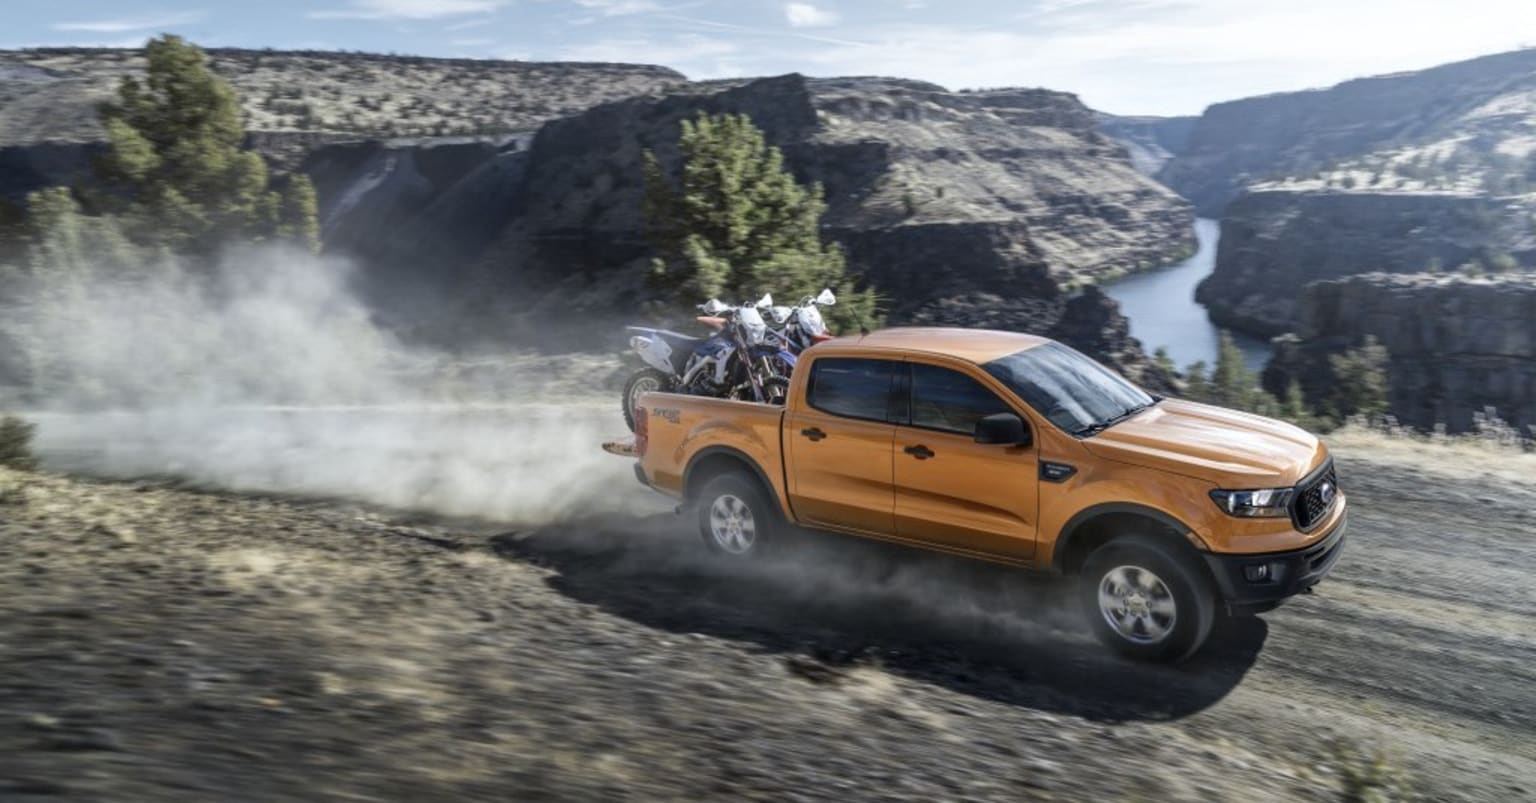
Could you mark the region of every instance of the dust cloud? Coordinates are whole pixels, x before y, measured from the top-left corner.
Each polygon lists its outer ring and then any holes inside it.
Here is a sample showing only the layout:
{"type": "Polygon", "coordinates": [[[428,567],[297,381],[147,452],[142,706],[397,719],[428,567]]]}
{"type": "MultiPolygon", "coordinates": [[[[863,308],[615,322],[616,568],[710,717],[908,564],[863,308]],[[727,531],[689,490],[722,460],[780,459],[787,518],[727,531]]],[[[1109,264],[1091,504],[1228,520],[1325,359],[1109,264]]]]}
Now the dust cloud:
{"type": "Polygon", "coordinates": [[[170,261],[123,275],[58,276],[28,285],[20,302],[6,307],[5,334],[21,357],[8,388],[0,387],[0,408],[20,409],[39,425],[37,448],[48,468],[109,477],[163,476],[218,489],[349,498],[396,508],[535,524],[578,512],[656,509],[634,480],[629,462],[600,452],[600,441],[625,431],[614,395],[599,393],[600,376],[582,377],[580,364],[550,367],[559,357],[535,359],[480,355],[472,361],[403,344],[373,321],[368,309],[351,289],[349,263],[278,246],[232,250],[211,270],[196,271],[170,261]]]}

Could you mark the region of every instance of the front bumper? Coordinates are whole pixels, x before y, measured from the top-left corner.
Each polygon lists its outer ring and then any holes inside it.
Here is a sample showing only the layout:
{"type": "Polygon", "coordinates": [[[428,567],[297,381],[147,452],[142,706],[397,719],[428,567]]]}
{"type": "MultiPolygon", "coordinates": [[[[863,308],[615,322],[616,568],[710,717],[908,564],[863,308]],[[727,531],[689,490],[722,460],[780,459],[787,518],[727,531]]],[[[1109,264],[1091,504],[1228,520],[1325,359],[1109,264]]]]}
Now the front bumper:
{"type": "Polygon", "coordinates": [[[1253,555],[1239,555],[1203,553],[1224,601],[1233,609],[1254,609],[1267,607],[1295,594],[1305,592],[1322,580],[1342,555],[1348,522],[1346,512],[1321,540],[1303,549],[1285,552],[1253,555]],[[1252,579],[1260,571],[1264,575],[1262,579],[1252,579]]]}

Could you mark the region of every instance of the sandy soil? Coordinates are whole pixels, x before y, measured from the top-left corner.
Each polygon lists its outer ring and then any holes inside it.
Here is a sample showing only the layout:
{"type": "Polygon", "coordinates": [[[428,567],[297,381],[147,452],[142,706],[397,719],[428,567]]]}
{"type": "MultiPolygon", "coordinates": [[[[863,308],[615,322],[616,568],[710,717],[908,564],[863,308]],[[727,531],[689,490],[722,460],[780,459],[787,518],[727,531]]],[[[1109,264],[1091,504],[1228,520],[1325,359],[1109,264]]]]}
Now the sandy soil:
{"type": "Polygon", "coordinates": [[[0,799],[134,800],[679,799],[1338,800],[1376,754],[1424,799],[1516,800],[1536,794],[1536,588],[1524,578],[1536,550],[1536,490],[1527,477],[1422,471],[1398,453],[1377,461],[1369,443],[1341,449],[1341,472],[1354,509],[1350,551],[1320,591],[1261,617],[1223,623],[1209,650],[1177,669],[1133,664],[1107,655],[1081,633],[1063,586],[996,569],[832,538],[796,538],[779,562],[737,568],[703,557],[688,527],[667,513],[560,514],[552,524],[519,526],[397,512],[352,503],[201,491],[173,484],[0,474],[0,799]]]}

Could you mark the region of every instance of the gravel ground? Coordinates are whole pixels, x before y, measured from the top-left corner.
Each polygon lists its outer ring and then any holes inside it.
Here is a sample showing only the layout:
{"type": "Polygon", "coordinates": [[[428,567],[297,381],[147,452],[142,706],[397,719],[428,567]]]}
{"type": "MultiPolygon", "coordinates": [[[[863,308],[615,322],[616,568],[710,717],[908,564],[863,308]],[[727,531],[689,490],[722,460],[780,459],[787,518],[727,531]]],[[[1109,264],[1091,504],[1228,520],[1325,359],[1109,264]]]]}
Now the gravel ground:
{"type": "Polygon", "coordinates": [[[1222,623],[1209,649],[1179,668],[1139,665],[1108,656],[1081,632],[1063,583],[834,537],[794,538],[780,561],[737,568],[703,557],[688,527],[668,513],[562,514],[554,524],[516,526],[392,511],[356,503],[214,492],[167,483],[0,473],[0,799],[137,800],[678,799],[1349,800],[1379,755],[1388,786],[1429,799],[1512,800],[1536,797],[1536,589],[1523,574],[1532,561],[1536,485],[1489,464],[1427,474],[1397,455],[1377,462],[1357,443],[1339,461],[1354,512],[1349,552],[1320,591],[1260,617],[1222,623]]]}

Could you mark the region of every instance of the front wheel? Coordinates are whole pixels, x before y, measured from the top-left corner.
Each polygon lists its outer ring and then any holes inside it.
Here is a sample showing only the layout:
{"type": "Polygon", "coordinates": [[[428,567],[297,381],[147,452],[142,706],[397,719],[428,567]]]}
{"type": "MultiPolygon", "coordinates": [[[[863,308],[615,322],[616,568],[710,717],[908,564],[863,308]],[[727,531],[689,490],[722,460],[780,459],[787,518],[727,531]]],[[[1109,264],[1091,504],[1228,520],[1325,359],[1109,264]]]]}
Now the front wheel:
{"type": "Polygon", "coordinates": [[[1163,661],[1182,661],[1195,653],[1204,643],[1216,618],[1216,597],[1202,566],[1176,542],[1147,535],[1131,535],[1115,539],[1093,551],[1085,563],[1078,588],[1083,609],[1099,639],[1109,647],[1134,658],[1163,661]]]}
{"type": "Polygon", "coordinates": [[[789,381],[786,377],[775,376],[762,380],[763,402],[778,406],[786,406],[789,389],[789,381]]]}
{"type": "Polygon", "coordinates": [[[668,391],[672,385],[671,377],[655,368],[645,368],[635,373],[627,380],[623,392],[622,403],[625,422],[631,431],[635,431],[639,399],[646,393],[668,391]]]}

